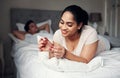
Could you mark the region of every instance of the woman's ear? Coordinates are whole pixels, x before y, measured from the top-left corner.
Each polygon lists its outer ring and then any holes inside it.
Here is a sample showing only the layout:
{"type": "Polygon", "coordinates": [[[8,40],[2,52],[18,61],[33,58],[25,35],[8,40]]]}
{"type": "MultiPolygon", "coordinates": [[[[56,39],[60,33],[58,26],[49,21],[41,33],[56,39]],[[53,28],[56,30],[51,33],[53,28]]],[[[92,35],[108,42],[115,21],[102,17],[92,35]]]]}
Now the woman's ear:
{"type": "Polygon", "coordinates": [[[82,27],[83,23],[81,22],[78,26],[78,30],[82,27]]]}

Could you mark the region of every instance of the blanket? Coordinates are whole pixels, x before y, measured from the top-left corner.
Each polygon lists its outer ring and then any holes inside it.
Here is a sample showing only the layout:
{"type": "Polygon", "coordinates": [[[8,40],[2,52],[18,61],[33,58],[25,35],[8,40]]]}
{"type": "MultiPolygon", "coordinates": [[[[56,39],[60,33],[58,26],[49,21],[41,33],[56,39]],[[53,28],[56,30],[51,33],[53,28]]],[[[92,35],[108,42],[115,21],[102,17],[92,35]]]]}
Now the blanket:
{"type": "MultiPolygon", "coordinates": [[[[120,73],[119,75],[120,69],[119,70],[120,66],[120,48],[117,48],[110,50],[102,52],[98,55],[96,56],[87,64],[81,62],[77,62],[66,59],[58,59],[54,57],[50,59],[48,57],[48,52],[42,52],[39,50],[37,42],[28,42],[31,40],[24,40],[14,45],[13,49],[14,53],[12,55],[14,59],[15,64],[17,69],[17,78],[84,78],[82,77],[87,78],[120,78],[120,73]]],[[[31,37],[33,38],[37,38],[38,35],[34,36],[36,37],[31,37]]],[[[40,35],[39,38],[41,38],[40,35]]]]}

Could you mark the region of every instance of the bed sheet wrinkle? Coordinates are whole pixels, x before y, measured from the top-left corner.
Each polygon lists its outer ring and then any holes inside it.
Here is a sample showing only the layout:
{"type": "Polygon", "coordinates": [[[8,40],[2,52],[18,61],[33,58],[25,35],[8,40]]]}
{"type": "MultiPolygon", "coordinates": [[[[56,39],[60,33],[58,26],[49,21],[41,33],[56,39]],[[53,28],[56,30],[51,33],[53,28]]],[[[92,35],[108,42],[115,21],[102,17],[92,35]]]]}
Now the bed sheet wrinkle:
{"type": "Polygon", "coordinates": [[[20,42],[14,45],[13,48],[14,53],[17,53],[17,51],[23,48],[23,49],[25,48],[28,49],[26,48],[31,49],[36,48],[37,49],[38,48],[38,44],[33,44],[23,41],[21,42],[20,42]]]}
{"type": "Polygon", "coordinates": [[[120,61],[120,56],[119,58],[120,52],[120,48],[116,49],[109,50],[99,54],[99,56],[101,56],[105,58],[109,58],[114,59],[120,61]]]}
{"type": "Polygon", "coordinates": [[[19,49],[24,47],[30,45],[29,43],[24,41],[20,41],[19,43],[14,43],[12,49],[12,53],[11,54],[13,58],[15,54],[19,49]]]}
{"type": "Polygon", "coordinates": [[[64,72],[89,72],[95,70],[100,67],[103,66],[103,61],[101,57],[95,57],[91,62],[87,64],[79,62],[72,61],[65,59],[59,59],[55,58],[49,59],[48,60],[43,62],[45,66],[49,68],[50,69],[57,71],[64,72]]]}

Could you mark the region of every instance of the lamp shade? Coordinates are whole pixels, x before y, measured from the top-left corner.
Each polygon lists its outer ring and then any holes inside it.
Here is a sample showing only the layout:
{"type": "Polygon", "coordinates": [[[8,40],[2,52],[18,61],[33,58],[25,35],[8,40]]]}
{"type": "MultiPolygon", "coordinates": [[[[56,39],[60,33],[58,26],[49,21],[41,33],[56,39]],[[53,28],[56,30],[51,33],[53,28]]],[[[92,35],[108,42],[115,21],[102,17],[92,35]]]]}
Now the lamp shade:
{"type": "Polygon", "coordinates": [[[101,14],[102,13],[90,13],[89,17],[89,21],[92,22],[98,22],[102,21],[101,14]]]}

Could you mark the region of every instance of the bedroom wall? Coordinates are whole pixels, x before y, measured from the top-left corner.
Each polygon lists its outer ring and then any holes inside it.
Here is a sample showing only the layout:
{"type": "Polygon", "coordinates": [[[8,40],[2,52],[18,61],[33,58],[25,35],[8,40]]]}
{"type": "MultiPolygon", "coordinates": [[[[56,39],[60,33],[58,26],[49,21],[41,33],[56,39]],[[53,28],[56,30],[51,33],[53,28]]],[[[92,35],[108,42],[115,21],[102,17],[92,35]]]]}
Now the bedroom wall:
{"type": "Polygon", "coordinates": [[[10,31],[10,8],[23,8],[38,9],[54,10],[62,10],[67,6],[73,4],[74,4],[78,5],[85,9],[88,13],[93,12],[101,12],[102,14],[102,21],[99,25],[99,29],[100,33],[104,32],[104,25],[103,27],[104,23],[104,0],[0,0],[0,10],[1,8],[0,17],[0,38],[3,42],[4,44],[4,50],[5,64],[6,62],[5,67],[7,69],[5,69],[7,73],[14,72],[10,70],[13,68],[13,63],[11,62],[12,60],[10,54],[11,47],[10,40],[8,36],[8,34],[10,31]]]}
{"type": "MultiPolygon", "coordinates": [[[[9,27],[10,23],[10,17],[9,19],[10,15],[9,10],[11,8],[25,8],[40,9],[55,10],[62,10],[67,6],[71,4],[74,4],[79,5],[87,11],[89,12],[87,13],[94,12],[101,12],[102,14],[102,16],[103,18],[104,16],[104,0],[0,0],[3,2],[1,2],[3,6],[2,8],[3,12],[2,16],[4,20],[3,21],[2,26],[5,28],[1,31],[4,33],[6,32],[7,34],[7,32],[3,30],[7,30],[8,32],[10,25],[9,27]]],[[[104,18],[103,19],[103,23],[104,22],[104,18]]]]}
{"type": "Polygon", "coordinates": [[[120,28],[120,19],[119,21],[120,17],[120,0],[108,0],[108,6],[107,4],[108,8],[108,11],[107,9],[108,15],[108,26],[109,30],[108,31],[110,35],[111,36],[120,38],[120,33],[119,35],[120,31],[119,32],[120,28]]]}

